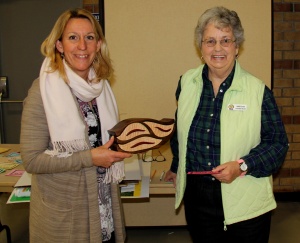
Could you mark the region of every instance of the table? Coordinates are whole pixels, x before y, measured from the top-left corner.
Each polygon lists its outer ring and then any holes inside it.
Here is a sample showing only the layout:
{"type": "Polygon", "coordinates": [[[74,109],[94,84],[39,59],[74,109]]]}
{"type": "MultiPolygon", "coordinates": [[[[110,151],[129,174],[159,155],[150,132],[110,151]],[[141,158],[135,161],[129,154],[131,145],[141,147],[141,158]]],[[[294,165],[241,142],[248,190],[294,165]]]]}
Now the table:
{"type": "Polygon", "coordinates": [[[171,183],[164,182],[164,180],[160,181],[160,176],[163,171],[167,172],[169,170],[172,159],[172,155],[169,143],[167,143],[157,150],[153,150],[153,156],[159,154],[158,151],[167,159],[163,162],[147,162],[151,164],[151,176],[156,169],[156,172],[150,183],[149,193],[151,197],[142,199],[122,199],[124,209],[125,219],[125,226],[179,226],[186,225],[186,222],[184,212],[184,204],[178,209],[180,210],[175,211],[175,189],[171,183]]]}
{"type": "MultiPolygon", "coordinates": [[[[150,196],[147,198],[122,199],[125,218],[125,226],[177,226],[186,225],[183,206],[177,211],[175,211],[175,190],[172,184],[160,180],[160,178],[162,171],[168,171],[170,167],[172,156],[169,144],[168,142],[159,149],[159,150],[166,159],[164,162],[146,162],[151,164],[151,176],[156,169],[155,176],[152,178],[149,190],[150,196]]],[[[12,192],[13,188],[19,177],[7,176],[4,175],[10,171],[0,174],[0,192],[12,192]]],[[[5,153],[6,154],[13,152],[19,152],[19,144],[0,144],[0,147],[12,149],[5,153]]],[[[13,169],[24,169],[23,165],[20,165],[13,169]]],[[[153,150],[154,157],[158,151],[158,150],[153,150]]]]}
{"type": "MultiPolygon", "coordinates": [[[[20,177],[12,176],[6,176],[7,173],[12,170],[8,170],[5,172],[0,174],[0,223],[9,227],[11,234],[11,240],[17,239],[21,239],[28,232],[29,224],[29,203],[15,204],[6,204],[10,194],[13,190],[16,183],[20,177]],[[21,223],[15,223],[17,222],[23,222],[21,223]]],[[[1,155],[6,155],[12,152],[20,152],[19,147],[20,148],[19,144],[0,144],[0,148],[10,148],[10,150],[4,153],[1,153],[1,155]]],[[[18,166],[13,169],[24,170],[23,164],[18,166]]],[[[6,233],[2,233],[3,235],[6,233]]]]}
{"type": "MultiPolygon", "coordinates": [[[[11,170],[7,170],[6,172],[0,174],[0,192],[12,192],[14,188],[14,186],[19,179],[21,177],[11,176],[4,176],[11,170]]],[[[10,150],[6,152],[1,154],[2,155],[6,155],[12,152],[19,152],[20,150],[20,145],[18,144],[0,144],[0,147],[3,148],[10,148],[10,150]]],[[[14,168],[15,169],[24,170],[24,169],[23,165],[20,165],[14,168]]]]}

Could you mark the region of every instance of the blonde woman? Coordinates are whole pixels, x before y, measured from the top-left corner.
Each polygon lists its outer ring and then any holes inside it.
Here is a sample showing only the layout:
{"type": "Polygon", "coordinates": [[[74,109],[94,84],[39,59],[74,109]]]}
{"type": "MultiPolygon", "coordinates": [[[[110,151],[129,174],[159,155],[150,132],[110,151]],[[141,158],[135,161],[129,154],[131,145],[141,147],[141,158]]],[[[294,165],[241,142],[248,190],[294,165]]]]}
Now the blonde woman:
{"type": "Polygon", "coordinates": [[[124,177],[123,159],[131,156],[131,154],[109,150],[114,138],[109,138],[107,131],[118,122],[118,112],[116,102],[108,81],[113,71],[108,52],[107,45],[100,26],[96,20],[88,11],[81,9],[75,9],[64,12],[58,19],[49,35],[42,44],[41,51],[45,58],[41,68],[39,78],[33,82],[24,103],[21,128],[21,153],[26,171],[32,174],[32,186],[30,208],[30,242],[34,243],[47,242],[125,242],[124,222],[118,187],[117,183],[124,177]]]}

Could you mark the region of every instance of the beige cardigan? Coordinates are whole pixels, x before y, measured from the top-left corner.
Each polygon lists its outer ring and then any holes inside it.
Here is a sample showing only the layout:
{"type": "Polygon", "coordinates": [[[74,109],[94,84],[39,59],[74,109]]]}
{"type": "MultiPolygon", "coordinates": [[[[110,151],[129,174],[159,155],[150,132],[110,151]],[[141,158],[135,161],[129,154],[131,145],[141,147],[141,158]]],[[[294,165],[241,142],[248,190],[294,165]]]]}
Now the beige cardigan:
{"type": "MultiPolygon", "coordinates": [[[[60,243],[67,242],[73,243],[78,242],[86,242],[97,243],[102,242],[98,196],[96,169],[93,165],[90,150],[75,152],[72,156],[65,158],[51,157],[43,152],[52,147],[44,109],[40,91],[39,81],[37,78],[33,83],[24,102],[24,105],[21,124],[21,135],[20,139],[21,147],[21,154],[24,165],[27,172],[32,173],[32,181],[30,209],[30,242],[34,243],[47,242],[51,243],[58,242],[60,243]]],[[[120,193],[116,184],[111,184],[112,202],[116,242],[121,243],[125,241],[125,237],[124,216],[120,198],[120,193]]],[[[86,138],[88,142],[88,136],[86,138]]]]}

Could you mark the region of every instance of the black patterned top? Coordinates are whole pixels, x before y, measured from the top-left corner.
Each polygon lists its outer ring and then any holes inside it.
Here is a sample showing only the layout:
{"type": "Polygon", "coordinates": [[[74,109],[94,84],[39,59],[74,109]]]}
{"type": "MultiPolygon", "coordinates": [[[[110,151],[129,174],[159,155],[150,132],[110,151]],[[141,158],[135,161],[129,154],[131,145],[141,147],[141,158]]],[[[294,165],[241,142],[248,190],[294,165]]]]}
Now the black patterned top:
{"type": "MultiPolygon", "coordinates": [[[[106,174],[106,168],[98,166],[97,169],[98,194],[98,198],[100,214],[101,225],[102,235],[102,241],[106,241],[110,240],[112,232],[114,231],[113,219],[112,214],[111,190],[110,185],[103,182],[106,174]]],[[[97,104],[95,99],[90,102],[85,102],[77,98],[77,100],[85,121],[88,127],[88,134],[91,147],[95,148],[96,147],[102,146],[101,127],[98,109],[97,104]]]]}

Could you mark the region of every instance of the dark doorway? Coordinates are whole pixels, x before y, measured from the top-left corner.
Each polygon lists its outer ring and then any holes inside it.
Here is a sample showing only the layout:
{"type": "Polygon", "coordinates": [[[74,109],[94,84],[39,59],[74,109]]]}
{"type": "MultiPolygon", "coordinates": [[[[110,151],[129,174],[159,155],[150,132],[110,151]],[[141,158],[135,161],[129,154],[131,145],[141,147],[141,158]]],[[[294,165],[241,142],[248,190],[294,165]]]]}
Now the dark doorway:
{"type": "Polygon", "coordinates": [[[2,97],[0,116],[2,112],[0,120],[2,127],[2,131],[0,131],[1,139],[1,143],[19,143],[20,124],[22,109],[22,102],[27,95],[27,92],[30,87],[33,80],[38,77],[40,68],[43,58],[40,52],[40,45],[49,33],[59,15],[68,8],[82,7],[82,0],[0,0],[0,76],[7,76],[9,84],[9,91],[8,98],[2,97]]]}

